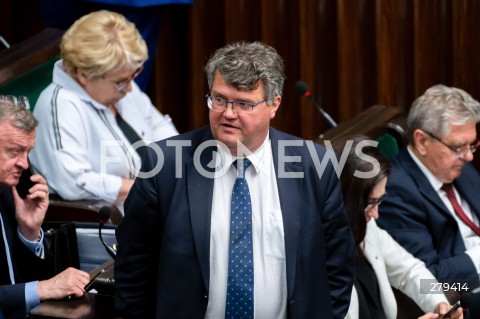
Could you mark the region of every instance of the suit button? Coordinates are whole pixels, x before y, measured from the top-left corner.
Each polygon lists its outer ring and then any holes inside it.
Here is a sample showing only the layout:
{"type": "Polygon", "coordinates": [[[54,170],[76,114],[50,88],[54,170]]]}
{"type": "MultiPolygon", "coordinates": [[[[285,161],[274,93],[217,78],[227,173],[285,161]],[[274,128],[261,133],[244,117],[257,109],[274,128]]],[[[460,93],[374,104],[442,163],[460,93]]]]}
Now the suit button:
{"type": "Polygon", "coordinates": [[[291,304],[295,303],[295,300],[291,300],[290,303],[291,304]]]}
{"type": "Polygon", "coordinates": [[[208,299],[208,296],[206,294],[202,297],[204,297],[204,299],[208,299]]]}

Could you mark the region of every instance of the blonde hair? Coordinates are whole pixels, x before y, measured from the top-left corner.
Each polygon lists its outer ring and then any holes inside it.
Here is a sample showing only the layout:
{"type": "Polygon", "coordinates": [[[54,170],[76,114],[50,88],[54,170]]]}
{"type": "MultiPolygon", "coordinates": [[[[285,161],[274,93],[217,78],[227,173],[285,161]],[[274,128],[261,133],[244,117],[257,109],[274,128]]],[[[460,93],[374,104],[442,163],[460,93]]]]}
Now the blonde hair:
{"type": "Polygon", "coordinates": [[[123,15],[105,10],[101,10],[86,15],[77,20],[66,32],[63,37],[60,46],[63,63],[68,73],[75,77],[78,68],[82,69],[88,78],[100,78],[110,71],[121,68],[128,65],[135,69],[139,67],[145,62],[148,57],[148,50],[145,42],[133,23],[127,20],[123,15]]]}

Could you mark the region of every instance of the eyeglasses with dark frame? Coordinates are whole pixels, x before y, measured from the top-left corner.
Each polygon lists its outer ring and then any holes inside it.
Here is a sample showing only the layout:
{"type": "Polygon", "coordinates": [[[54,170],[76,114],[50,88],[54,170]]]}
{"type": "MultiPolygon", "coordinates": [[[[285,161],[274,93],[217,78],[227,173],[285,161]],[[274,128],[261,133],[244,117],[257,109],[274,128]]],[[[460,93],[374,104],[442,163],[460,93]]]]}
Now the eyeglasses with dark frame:
{"type": "Polygon", "coordinates": [[[139,76],[139,74],[143,71],[144,67],[144,65],[142,65],[127,79],[118,83],[117,82],[113,82],[116,92],[120,92],[124,90],[128,85],[129,83],[139,76]]]}
{"type": "Polygon", "coordinates": [[[457,148],[450,145],[442,141],[440,138],[433,134],[429,132],[423,131],[427,134],[433,139],[442,144],[454,153],[454,155],[458,158],[465,158],[466,154],[470,150],[472,154],[476,152],[476,151],[480,145],[480,141],[477,140],[477,141],[471,144],[461,148],[457,148]]]}
{"type": "Polygon", "coordinates": [[[229,101],[226,99],[220,97],[214,96],[208,94],[204,97],[207,99],[207,104],[209,109],[216,112],[224,112],[228,108],[228,104],[232,104],[232,111],[237,114],[245,112],[249,112],[253,110],[255,106],[267,101],[266,99],[256,103],[251,103],[243,101],[229,101]]]}
{"type": "Polygon", "coordinates": [[[367,202],[367,207],[366,205],[365,211],[367,211],[373,208],[374,207],[379,205],[384,201],[386,194],[384,194],[378,198],[369,198],[367,202]]]}
{"type": "Polygon", "coordinates": [[[8,101],[14,105],[20,107],[22,107],[28,110],[30,110],[30,106],[28,98],[25,96],[4,95],[3,95],[0,95],[0,100],[3,100],[8,101]]]}

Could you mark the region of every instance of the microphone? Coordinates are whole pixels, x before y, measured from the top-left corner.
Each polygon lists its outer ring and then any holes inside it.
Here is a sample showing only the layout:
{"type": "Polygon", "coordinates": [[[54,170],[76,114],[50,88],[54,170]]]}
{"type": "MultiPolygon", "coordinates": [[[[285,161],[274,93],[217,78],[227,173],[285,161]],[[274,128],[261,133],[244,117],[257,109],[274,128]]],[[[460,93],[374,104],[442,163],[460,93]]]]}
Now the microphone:
{"type": "Polygon", "coordinates": [[[108,206],[102,206],[99,211],[99,215],[100,219],[99,224],[99,237],[107,252],[114,260],[116,256],[116,251],[106,243],[103,239],[102,235],[102,231],[103,225],[107,222],[111,215],[111,208],[108,206]]]}
{"type": "Polygon", "coordinates": [[[331,117],[312,97],[307,84],[304,81],[300,80],[296,82],[295,87],[296,91],[303,96],[307,97],[311,102],[318,110],[324,118],[331,126],[332,127],[337,127],[337,124],[331,117]]]}
{"type": "Polygon", "coordinates": [[[443,315],[439,317],[439,319],[448,318],[459,308],[461,307],[465,309],[464,310],[468,309],[470,304],[470,295],[469,293],[465,293],[460,296],[460,300],[458,301],[453,305],[452,304],[452,308],[443,315]]]}

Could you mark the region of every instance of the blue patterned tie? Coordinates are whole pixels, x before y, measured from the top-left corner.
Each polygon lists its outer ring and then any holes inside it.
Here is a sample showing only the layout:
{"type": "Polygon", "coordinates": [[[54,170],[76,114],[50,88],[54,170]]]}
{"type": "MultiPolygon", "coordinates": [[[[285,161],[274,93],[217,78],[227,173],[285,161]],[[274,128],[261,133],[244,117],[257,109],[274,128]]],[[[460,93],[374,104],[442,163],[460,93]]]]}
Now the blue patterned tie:
{"type": "MultiPolygon", "coordinates": [[[[243,174],[251,163],[247,158],[238,159],[237,176],[233,187],[232,196],[231,211],[230,234],[229,257],[228,274],[227,297],[225,316],[226,319],[253,319],[254,315],[254,279],[253,256],[252,233],[252,212],[250,194],[247,182],[243,174]]],[[[236,167],[237,162],[233,163],[236,167]]]]}

